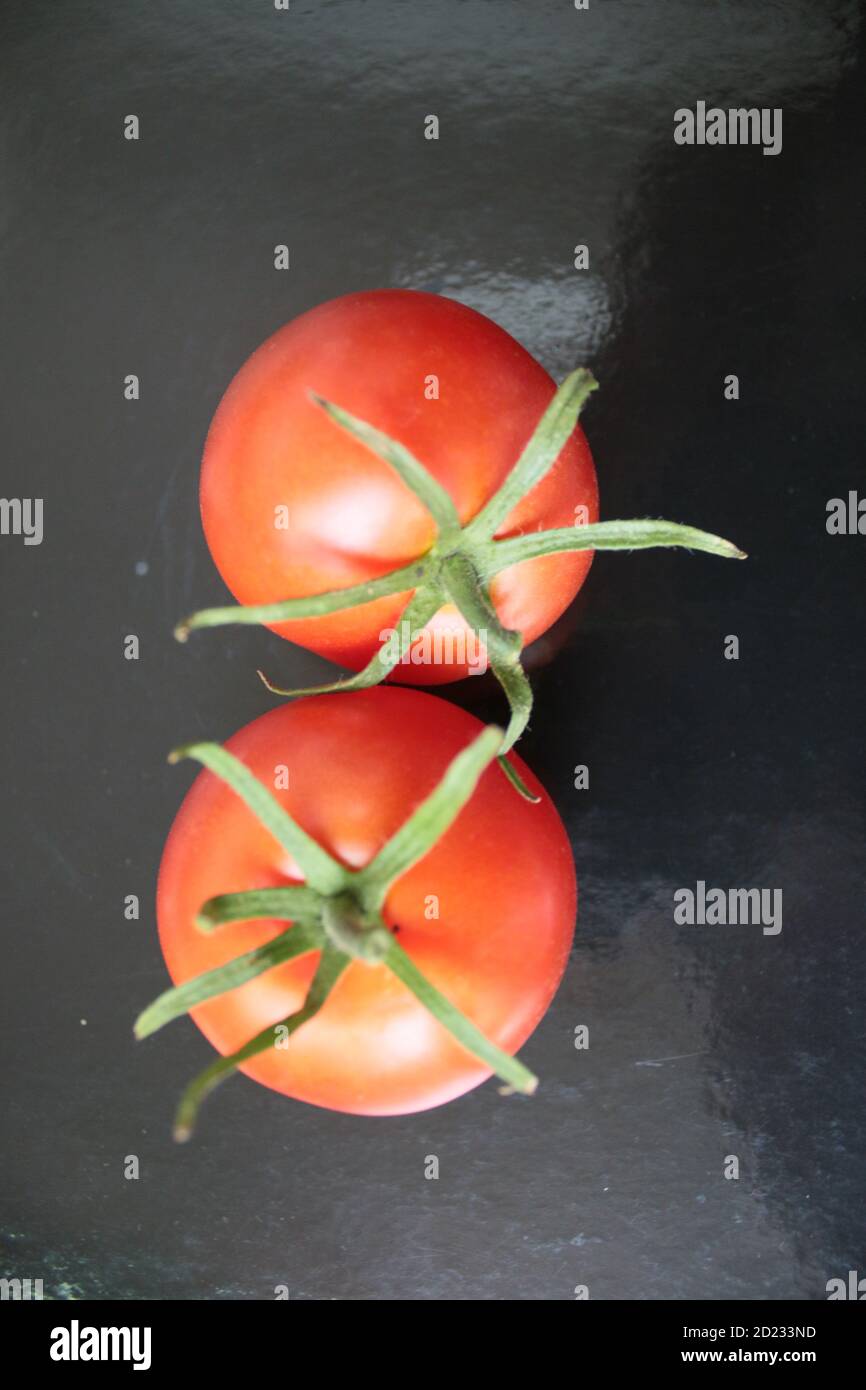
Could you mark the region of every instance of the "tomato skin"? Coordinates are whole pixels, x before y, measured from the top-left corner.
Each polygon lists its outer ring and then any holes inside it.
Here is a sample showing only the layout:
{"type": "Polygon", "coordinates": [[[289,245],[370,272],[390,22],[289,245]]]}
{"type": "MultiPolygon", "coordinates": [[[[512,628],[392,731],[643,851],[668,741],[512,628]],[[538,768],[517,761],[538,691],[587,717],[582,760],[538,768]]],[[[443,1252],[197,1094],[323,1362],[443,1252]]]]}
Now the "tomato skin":
{"type": "MultiPolygon", "coordinates": [[[[385,904],[385,919],[421,970],[501,1048],[514,1054],[542,1018],[563,974],[574,930],[577,886],[569,843],[556,809],[528,767],[512,754],[521,775],[542,800],[533,805],[517,795],[495,763],[484,773],[472,799],[433,850],[394,884],[385,904]],[[424,915],[435,898],[440,918],[424,915]]],[[[439,780],[449,762],[483,727],[474,717],[434,696],[394,687],[321,697],[281,705],[243,728],[225,745],[273,789],[276,766],[288,766],[290,787],[273,793],[302,826],[348,868],[364,866],[439,780]]],[[[385,966],[352,961],[320,1012],[294,1034],[285,1049],[272,1048],[242,1066],[246,1075],[288,1096],[334,1110],[367,1115],[407,1114],[447,1102],[478,1085],[492,1073],[458,1044],[385,966]]],[[[213,895],[302,881],[296,866],[234,793],[213,774],[201,772],[184,801],[168,836],[159,873],[157,908],[161,947],[176,985],[272,939],[284,924],[257,922],[226,924],[205,935],[193,921],[202,903],[213,895]]],[[[317,952],[278,967],[191,1011],[203,1034],[224,1055],[301,1006],[318,957],[317,952]]]]}
{"type": "MultiPolygon", "coordinates": [[[[330,420],[308,396],[311,389],[403,442],[448,490],[464,523],[474,516],[508,474],[554,393],[554,380],[516,340],[485,316],[445,297],[410,290],[378,290],[351,294],[316,307],[283,327],[254,352],[231,382],[215,414],[205,445],[200,484],[201,515],[209,549],[224,580],[240,604],[253,605],[315,594],[373,579],[424,554],[436,537],[432,519],[390,468],[330,420]],[[428,377],[438,377],[439,400],[424,399],[428,377]],[[277,507],[288,507],[288,529],[274,526],[277,507]]],[[[490,592],[502,622],[530,642],[547,629],[571,602],[589,572],[591,551],[541,557],[510,568],[493,579],[490,592]]],[[[576,508],[585,507],[588,522],[598,520],[597,483],[589,446],[578,425],[547,477],[508,515],[497,536],[575,524],[576,508]]],[[[396,627],[411,592],[324,617],[275,625],[272,630],[352,670],[362,669],[380,647],[382,629],[396,627]]],[[[470,674],[466,661],[439,662],[433,665],[399,664],[393,677],[402,683],[440,684],[470,674]]],[[[463,618],[449,605],[427,626],[457,632],[464,630],[463,618]]]]}

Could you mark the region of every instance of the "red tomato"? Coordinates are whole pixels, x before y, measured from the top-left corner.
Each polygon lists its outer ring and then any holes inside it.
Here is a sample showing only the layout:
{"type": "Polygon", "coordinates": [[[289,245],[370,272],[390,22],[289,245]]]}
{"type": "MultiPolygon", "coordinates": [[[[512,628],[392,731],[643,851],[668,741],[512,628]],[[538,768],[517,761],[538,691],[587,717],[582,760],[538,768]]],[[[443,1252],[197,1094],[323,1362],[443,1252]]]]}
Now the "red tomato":
{"type": "MultiPolygon", "coordinates": [[[[384,920],[425,975],[499,1047],[514,1054],[543,1017],[564,970],[575,925],[576,883],[568,838],[552,802],[527,766],[512,753],[520,773],[541,801],[534,805],[517,796],[495,763],[484,773],[470,802],[427,856],[395,882],[384,904],[384,920]],[[440,916],[428,916],[436,901],[440,916]]],[[[473,716],[429,694],[381,687],[367,691],[314,698],[281,706],[245,726],[225,745],[272,790],[277,765],[289,767],[289,789],[273,793],[303,828],[347,867],[366,865],[438,781],[450,761],[483,727],[473,716]]],[[[407,1113],[439,1105],[479,1085],[492,1073],[457,1043],[386,967],[352,960],[319,1013],[296,1032],[285,1049],[270,1048],[241,1068],[257,1081],[294,1098],[340,1111],[373,1115],[407,1113]]],[[[195,913],[212,895],[302,882],[298,868],[234,793],[211,772],[200,773],[174,821],[164,852],[157,889],[160,941],[171,977],[177,985],[272,939],[286,925],[263,921],[227,924],[206,935],[194,926],[195,913]]],[[[319,955],[315,953],[281,965],[194,1010],[192,1017],[212,1044],[225,1055],[301,1006],[319,955]]]]}
{"type": "MultiPolygon", "coordinates": [[[[464,525],[479,511],[508,474],[555,392],[554,380],[511,336],[486,317],[448,298],[406,290],[380,290],[346,295],[307,312],[278,331],[251,356],[232,381],[215,414],[204,451],[200,495],[203,524],[210,551],[224,580],[240,604],[254,605],[307,596],[373,579],[426,553],[437,533],[427,512],[387,464],[331,421],[307,395],[311,389],[405,444],[449,492],[464,525]],[[438,378],[438,400],[424,397],[431,377],[438,378]]],[[[490,591],[502,624],[523,634],[525,645],[545,631],[570,603],[586,577],[593,556],[588,551],[533,558],[496,575],[490,591]]],[[[588,443],[578,425],[550,472],[507,517],[496,537],[598,520],[597,483],[588,443]]],[[[359,670],[376,654],[384,629],[397,627],[410,592],[323,617],[279,624],[276,632],[350,669],[359,670]]],[[[470,673],[466,661],[438,662],[434,665],[399,664],[393,678],[406,683],[443,683],[470,673]]],[[[463,617],[450,604],[434,616],[427,628],[466,635],[463,617]]]]}

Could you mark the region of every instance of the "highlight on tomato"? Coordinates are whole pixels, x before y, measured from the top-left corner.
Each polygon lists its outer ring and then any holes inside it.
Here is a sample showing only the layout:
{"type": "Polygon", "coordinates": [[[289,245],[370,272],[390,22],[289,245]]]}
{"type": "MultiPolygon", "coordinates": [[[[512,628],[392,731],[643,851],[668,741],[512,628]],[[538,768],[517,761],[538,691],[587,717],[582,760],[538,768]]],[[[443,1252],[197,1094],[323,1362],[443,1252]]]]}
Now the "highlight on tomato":
{"type": "Polygon", "coordinates": [[[187,1011],[221,1056],[187,1087],[176,1116],[175,1137],[188,1138],[202,1098],[235,1069],[292,1098],[339,1111],[371,1116],[409,1113],[446,1103],[496,1074],[510,1090],[531,1093],[537,1078],[514,1056],[544,1015],[565,968],[576,919],[576,880],[569,842],[554,805],[529,768],[517,758],[517,770],[537,802],[517,798],[493,764],[503,733],[433,695],[394,686],[283,704],[244,727],[225,744],[198,743],[179,749],[171,758],[192,757],[204,766],[178,812],[165,846],[158,880],[157,911],[162,951],[174,985],[139,1016],[135,1032],[143,1038],[187,1011]]]}
{"type": "MultiPolygon", "coordinates": [[[[229,623],[259,623],[359,674],[318,691],[368,688],[388,677],[409,684],[440,684],[490,666],[508,697],[510,717],[501,753],[507,753],[527,725],[533,700],[519,654],[564,612],[587,577],[594,551],[677,546],[743,559],[733,543],[694,528],[656,520],[599,521],[596,472],[578,417],[596,383],[588,369],[574,370],[558,388],[543,367],[511,336],[487,317],[455,301],[430,293],[391,289],[353,293],[320,305],[284,326],[255,351],[234,377],[216,411],[206,442],[199,488],[206,541],[222,578],[241,605],[198,611],[175,629],[181,641],[194,629],[229,623]]],[[[317,694],[266,685],[283,695],[317,694]]]]}

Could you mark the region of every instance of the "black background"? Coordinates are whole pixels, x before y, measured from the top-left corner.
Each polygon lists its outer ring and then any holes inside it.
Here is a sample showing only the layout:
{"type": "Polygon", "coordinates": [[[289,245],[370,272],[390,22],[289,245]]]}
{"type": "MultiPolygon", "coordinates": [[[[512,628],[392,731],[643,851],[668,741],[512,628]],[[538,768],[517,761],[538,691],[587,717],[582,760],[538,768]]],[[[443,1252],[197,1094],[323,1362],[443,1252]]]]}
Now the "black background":
{"type": "MultiPolygon", "coordinates": [[[[294,1],[286,14],[266,0],[5,2],[2,11],[3,495],[45,498],[44,544],[1,538],[5,673],[2,1272],[42,1278],[52,1298],[270,1298],[281,1283],[298,1299],[567,1299],[584,1283],[593,1299],[824,1299],[827,1279],[866,1269],[864,1148],[863,537],[826,534],[826,500],[866,485],[863,466],[862,71],[856,67],[858,4],[596,0],[582,13],[565,0],[294,1]],[[160,847],[193,769],[165,767],[166,750],[191,736],[224,738],[269,706],[254,667],[299,684],[329,677],[334,668],[262,631],[226,630],[175,645],[173,621],[226,595],[204,546],[197,509],[198,459],[209,419],[230,377],[257,343],[298,312],[348,290],[385,285],[441,290],[485,312],[516,335],[557,378],[583,361],[602,382],[586,416],[606,516],[664,515],[731,536],[751,553],[745,565],[669,551],[597,558],[565,647],[536,679],[536,719],[520,750],[551,791],[571,832],[582,894],[578,930],[566,981],[524,1055],[543,1080],[535,1099],[503,1101],[492,1083],[435,1112],[384,1121],[319,1112],[237,1078],[209,1104],[195,1143],[177,1149],[168,1132],[178,1088],[211,1054],[188,1020],[136,1046],[130,1022],[166,982],[152,912],[160,847]],[[783,150],[676,147],[672,112],[697,102],[783,107],[783,150]],[[673,925],[672,893],[696,882],[783,889],[784,931],[673,925]],[[123,920],[125,894],[141,895],[141,921],[123,920]],[[141,401],[123,400],[126,374],[141,375],[141,401]],[[572,789],[574,764],[589,764],[590,791],[572,789]],[[274,271],[273,247],[291,246],[291,271],[274,271]],[[141,660],[123,660],[125,634],[140,636],[141,660]],[[590,245],[590,271],[571,266],[577,242],[590,245]],[[440,1181],[424,1181],[424,1155],[440,1156],[440,1181]],[[740,401],[723,399],[725,374],[739,374],[740,401]],[[126,114],[140,116],[141,140],[123,140],[126,114]],[[439,142],[422,138],[427,113],[440,116],[439,142]],[[141,1180],[124,1180],[127,1154],[141,1158],[141,1180]],[[740,637],[740,660],[723,659],[726,635],[740,637]],[[723,1179],[728,1154],[740,1157],[740,1181],[723,1179]],[[590,1026],[589,1051],[572,1046],[579,1023],[590,1026]]],[[[476,710],[502,718],[495,690],[476,710]]],[[[473,681],[439,693],[467,701],[473,681]]]]}

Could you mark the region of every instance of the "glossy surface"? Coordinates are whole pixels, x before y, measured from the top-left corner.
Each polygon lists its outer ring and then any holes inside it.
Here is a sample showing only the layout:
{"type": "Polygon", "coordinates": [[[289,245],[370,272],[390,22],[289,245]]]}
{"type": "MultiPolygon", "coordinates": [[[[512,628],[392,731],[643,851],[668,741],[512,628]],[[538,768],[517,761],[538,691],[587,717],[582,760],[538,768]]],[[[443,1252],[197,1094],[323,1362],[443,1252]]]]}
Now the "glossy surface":
{"type": "MultiPolygon", "coordinates": [[[[823,1299],[827,1279],[865,1268],[863,537],[826,535],[825,502],[863,485],[862,75],[856,3],[592,3],[584,13],[556,0],[422,4],[294,1],[288,13],[240,3],[70,6],[10,0],[2,7],[3,147],[10,161],[3,217],[4,495],[46,498],[42,547],[3,537],[5,765],[2,1210],[5,1272],[42,1276],[55,1297],[270,1298],[283,1281],[294,1299],[571,1299],[578,1283],[595,1299],[823,1299]],[[167,750],[187,738],[228,736],[268,707],[253,670],[295,682],[328,679],[334,668],[266,633],[201,634],[180,648],[170,630],[217,582],[198,518],[198,466],[209,421],[237,364],[285,321],[329,297],[382,284],[441,290],[493,316],[557,378],[583,360],[602,382],[586,414],[606,516],[652,514],[711,527],[751,552],[740,566],[682,553],[598,556],[574,609],[575,631],[536,682],[536,714],[522,750],[567,820],[581,881],[581,921],[562,988],[524,1052],[543,1082],[533,1099],[501,1098],[493,1082],[429,1114],[374,1121],[312,1110],[236,1078],[203,1114],[200,1138],[180,1150],[169,1140],[177,1079],[206,1064],[212,1051],[191,1022],[135,1045],[130,1022],[165,981],[152,901],[163,842],[194,768],[165,766],[167,750]],[[701,99],[784,107],[783,153],[674,146],[673,110],[701,99]],[[696,882],[784,889],[783,932],[675,925],[672,894],[696,882]],[[122,140],[121,116],[141,114],[139,144],[122,140]],[[273,271],[273,245],[291,243],[292,271],[273,271]],[[575,243],[590,243],[590,271],[571,269],[575,243]],[[140,373],[141,400],[123,400],[123,376],[140,373]],[[427,112],[441,115],[439,143],[422,139],[427,112]],[[723,399],[725,374],[740,374],[740,401],[723,399]],[[725,635],[740,635],[740,661],[723,660],[725,635]],[[139,634],[140,660],[123,660],[125,634],[139,634]],[[141,1179],[123,1179],[126,1155],[139,1155],[141,1179]],[[589,765],[590,788],[573,789],[576,764],[589,765]],[[140,895],[140,920],[123,917],[130,893],[140,895]],[[576,1026],[588,1025],[590,1048],[574,1050],[576,1026]],[[723,1178],[729,1154],[740,1157],[740,1179],[723,1178]],[[440,1157],[438,1181],[424,1179],[429,1154],[440,1157]]],[[[480,678],[446,690],[485,718],[503,717],[500,696],[480,678]]]]}
{"type": "MultiPolygon", "coordinates": [[[[517,768],[539,800],[535,805],[518,795],[497,764],[487,769],[467,806],[432,851],[395,881],[383,905],[383,919],[424,976],[504,1051],[515,1053],[539,1023],[561,978],[573,936],[576,909],[575,874],[568,838],[553,805],[524,763],[517,768]]],[[[453,758],[481,732],[483,725],[458,707],[422,692],[381,688],[284,704],[234,734],[227,744],[301,827],[348,869],[364,868],[439,782],[453,758]],[[289,787],[275,786],[275,769],[286,768],[289,787]]],[[[248,1076],[293,1098],[345,1112],[385,1116],[424,1110],[453,1099],[489,1078],[491,1072],[459,1046],[386,966],[352,961],[317,1016],[300,1029],[286,1048],[270,1048],[242,1068],[248,1076]]],[[[193,925],[204,901],[219,894],[303,882],[298,866],[225,784],[208,772],[195,781],[172,827],[160,868],[157,908],[161,943],[176,985],[271,941],[283,928],[267,921],[227,924],[205,935],[193,925]]],[[[229,1053],[302,1007],[320,954],[316,952],[285,964],[196,1009],[195,1020],[219,1052],[229,1053]]]]}
{"type": "MultiPolygon", "coordinates": [[[[390,467],[341,429],[310,398],[311,390],[395,439],[419,459],[450,496],[465,526],[502,485],[555,393],[554,381],[520,345],[491,320],[447,297],[402,290],[382,290],[341,296],[288,323],[256,350],[230,383],[209,430],[202,466],[200,500],[206,538],[223,578],[241,603],[255,606],[361,584],[424,556],[438,534],[429,514],[390,467]]],[[[592,554],[582,552],[544,557],[501,571],[489,588],[502,624],[530,642],[551,626],[574,598],[590,569],[592,554]]],[[[598,520],[598,488],[589,447],[579,424],[546,476],[502,521],[497,538],[598,520]]],[[[381,648],[383,631],[398,629],[411,591],[320,618],[275,625],[275,631],[354,671],[365,667],[381,648]]],[[[403,684],[440,684],[472,673],[465,659],[420,663],[406,659],[392,673],[403,684]]],[[[428,639],[448,643],[437,650],[476,653],[461,613],[448,603],[426,625],[428,639]]]]}

